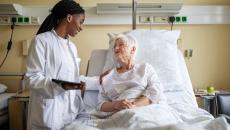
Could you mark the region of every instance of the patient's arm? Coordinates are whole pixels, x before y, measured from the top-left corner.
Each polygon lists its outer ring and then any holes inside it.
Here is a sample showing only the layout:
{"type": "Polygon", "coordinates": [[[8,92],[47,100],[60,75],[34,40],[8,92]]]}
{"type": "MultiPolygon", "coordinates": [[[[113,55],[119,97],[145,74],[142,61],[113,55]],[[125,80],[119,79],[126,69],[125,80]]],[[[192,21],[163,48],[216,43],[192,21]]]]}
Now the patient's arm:
{"type": "Polygon", "coordinates": [[[103,80],[103,77],[107,75],[108,74],[110,74],[108,73],[112,70],[110,69],[106,71],[100,75],[99,79],[99,83],[102,84],[103,80]]]}
{"type": "Polygon", "coordinates": [[[114,112],[119,111],[125,109],[130,109],[135,107],[135,105],[133,104],[134,103],[125,99],[124,100],[114,101],[108,102],[104,102],[101,107],[101,111],[108,112],[114,112]]]}
{"type": "Polygon", "coordinates": [[[156,72],[152,66],[147,64],[146,68],[147,84],[145,91],[141,94],[146,97],[153,103],[159,103],[159,101],[161,101],[165,100],[165,97],[163,93],[161,84],[156,72]]]}
{"type": "Polygon", "coordinates": [[[155,103],[151,101],[148,97],[144,96],[140,96],[140,97],[136,99],[133,103],[136,107],[139,107],[148,105],[153,103],[155,103]]]}

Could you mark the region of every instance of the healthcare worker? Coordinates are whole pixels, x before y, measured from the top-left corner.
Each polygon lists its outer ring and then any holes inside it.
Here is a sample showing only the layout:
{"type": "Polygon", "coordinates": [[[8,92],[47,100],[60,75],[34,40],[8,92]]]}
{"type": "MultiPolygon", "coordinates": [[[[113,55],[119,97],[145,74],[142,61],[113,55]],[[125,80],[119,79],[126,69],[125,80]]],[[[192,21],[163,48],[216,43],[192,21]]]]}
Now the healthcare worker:
{"type": "Polygon", "coordinates": [[[87,115],[85,114],[84,105],[81,97],[80,90],[75,90],[75,88],[82,86],[70,85],[66,84],[62,85],[57,84],[51,80],[54,79],[65,80],[75,82],[79,82],[79,60],[76,47],[69,39],[69,35],[73,37],[82,30],[83,24],[85,17],[84,9],[77,3],[72,0],[61,0],[54,6],[50,13],[42,24],[38,31],[36,36],[33,41],[30,48],[26,66],[26,72],[24,82],[26,86],[30,87],[31,93],[29,104],[27,128],[29,130],[58,130],[69,124],[74,120],[87,118],[87,115]]]}

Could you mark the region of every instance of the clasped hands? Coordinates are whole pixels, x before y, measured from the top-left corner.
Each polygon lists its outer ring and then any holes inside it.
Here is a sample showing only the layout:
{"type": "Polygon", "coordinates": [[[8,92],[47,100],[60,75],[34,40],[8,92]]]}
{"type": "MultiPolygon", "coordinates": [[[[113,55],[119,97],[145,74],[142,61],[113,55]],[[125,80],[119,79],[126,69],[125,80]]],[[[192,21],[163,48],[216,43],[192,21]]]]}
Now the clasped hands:
{"type": "Polygon", "coordinates": [[[122,99],[124,100],[114,101],[113,102],[113,106],[115,111],[119,111],[125,109],[131,109],[136,107],[135,102],[136,101],[130,101],[126,99],[122,99]]]}

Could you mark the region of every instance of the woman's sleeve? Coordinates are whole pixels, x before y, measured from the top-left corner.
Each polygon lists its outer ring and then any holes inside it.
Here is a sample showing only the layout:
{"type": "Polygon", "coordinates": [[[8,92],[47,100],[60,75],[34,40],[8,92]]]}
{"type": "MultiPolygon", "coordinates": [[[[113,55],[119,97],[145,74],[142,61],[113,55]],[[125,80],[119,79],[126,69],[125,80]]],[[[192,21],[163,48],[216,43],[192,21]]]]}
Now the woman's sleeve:
{"type": "Polygon", "coordinates": [[[162,99],[164,98],[161,84],[157,75],[157,74],[152,66],[148,64],[146,64],[146,68],[145,72],[147,77],[146,76],[147,80],[147,85],[146,89],[143,93],[142,95],[143,95],[149,98],[152,102],[153,103],[157,103],[162,99]]]}
{"type": "Polygon", "coordinates": [[[46,53],[46,47],[39,38],[35,38],[30,47],[30,49],[29,54],[27,58],[26,69],[26,73],[24,79],[24,84],[28,87],[30,87],[32,91],[44,97],[45,98],[53,98],[58,95],[64,92],[65,90],[60,86],[52,82],[52,81],[51,77],[45,77],[45,72],[46,62],[47,62],[45,57],[46,53]]]}
{"type": "Polygon", "coordinates": [[[102,87],[99,89],[98,99],[97,110],[100,111],[103,103],[108,102],[110,101],[108,97],[102,88],[104,86],[100,86],[102,87]]]}

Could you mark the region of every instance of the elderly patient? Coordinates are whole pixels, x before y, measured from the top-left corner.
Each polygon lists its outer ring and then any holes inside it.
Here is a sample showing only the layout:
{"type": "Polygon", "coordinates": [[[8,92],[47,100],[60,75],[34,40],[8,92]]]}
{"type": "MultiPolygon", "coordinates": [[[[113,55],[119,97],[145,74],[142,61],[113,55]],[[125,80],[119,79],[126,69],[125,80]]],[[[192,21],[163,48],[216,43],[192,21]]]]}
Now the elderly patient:
{"type": "MultiPolygon", "coordinates": [[[[162,103],[166,100],[162,92],[161,87],[157,74],[154,69],[150,64],[144,63],[140,64],[136,64],[134,61],[137,48],[137,42],[133,37],[129,35],[120,34],[115,37],[115,42],[113,50],[114,55],[117,63],[117,67],[110,70],[101,75],[100,79],[101,83],[101,88],[98,97],[98,105],[97,109],[104,112],[116,112],[125,109],[130,109],[156,103],[162,103]]],[[[147,47],[145,51],[148,51],[147,47]]]]}

